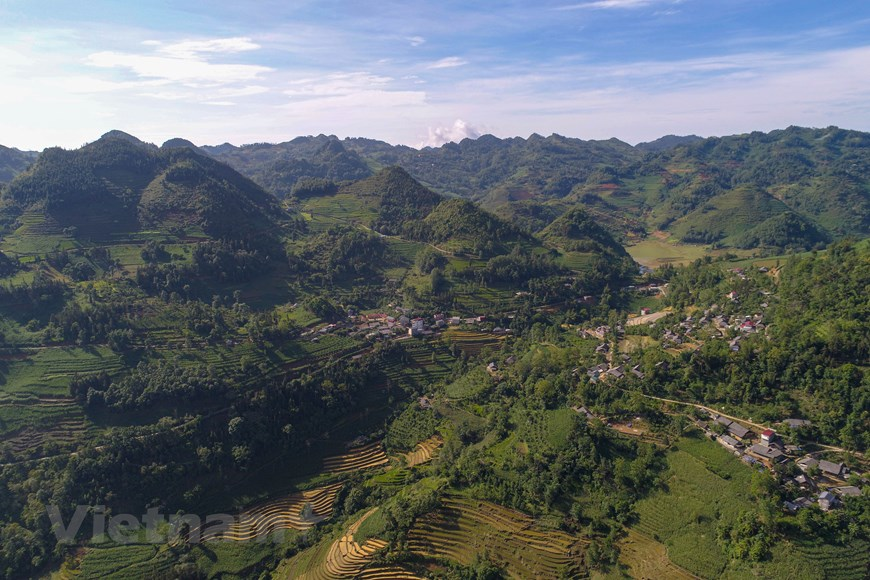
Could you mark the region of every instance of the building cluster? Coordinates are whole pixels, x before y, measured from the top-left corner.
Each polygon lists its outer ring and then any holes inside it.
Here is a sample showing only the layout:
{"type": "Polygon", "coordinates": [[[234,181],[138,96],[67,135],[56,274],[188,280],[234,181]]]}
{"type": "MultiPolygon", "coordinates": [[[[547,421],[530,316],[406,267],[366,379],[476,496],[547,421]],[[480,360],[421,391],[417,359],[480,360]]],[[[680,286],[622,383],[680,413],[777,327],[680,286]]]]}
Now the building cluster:
{"type": "MultiPolygon", "coordinates": [[[[784,509],[792,513],[815,504],[824,511],[838,508],[849,497],[859,496],[863,493],[859,487],[848,484],[849,470],[844,464],[816,458],[811,454],[805,455],[799,446],[785,444],[773,429],[765,429],[758,433],[726,417],[712,414],[709,422],[698,421],[698,425],[709,436],[749,465],[763,466],[772,471],[778,466],[786,467],[792,460],[801,473],[797,475],[783,477],[781,483],[793,499],[784,503],[784,509]],[[714,429],[725,431],[718,434],[714,429]]],[[[811,426],[810,421],[803,419],[786,419],[782,423],[794,429],[811,426]]]]}

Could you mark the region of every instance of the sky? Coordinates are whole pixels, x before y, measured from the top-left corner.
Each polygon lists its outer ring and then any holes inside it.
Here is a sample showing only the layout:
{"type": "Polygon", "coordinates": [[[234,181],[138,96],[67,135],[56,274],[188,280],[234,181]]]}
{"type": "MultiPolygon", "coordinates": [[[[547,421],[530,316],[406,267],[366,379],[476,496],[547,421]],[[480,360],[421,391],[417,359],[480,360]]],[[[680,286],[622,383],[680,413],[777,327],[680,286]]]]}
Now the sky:
{"type": "Polygon", "coordinates": [[[366,137],[420,148],[488,133],[501,137],[557,134],[584,139],[617,138],[633,144],[669,134],[725,135],[798,126],[845,128],[870,131],[870,2],[863,0],[541,0],[533,1],[369,0],[186,0],[131,2],[124,0],[0,0],[0,145],[35,150],[51,146],[75,148],[115,128],[157,144],[177,136],[200,144],[280,142],[302,135],[332,134],[342,137],[366,137]]]}

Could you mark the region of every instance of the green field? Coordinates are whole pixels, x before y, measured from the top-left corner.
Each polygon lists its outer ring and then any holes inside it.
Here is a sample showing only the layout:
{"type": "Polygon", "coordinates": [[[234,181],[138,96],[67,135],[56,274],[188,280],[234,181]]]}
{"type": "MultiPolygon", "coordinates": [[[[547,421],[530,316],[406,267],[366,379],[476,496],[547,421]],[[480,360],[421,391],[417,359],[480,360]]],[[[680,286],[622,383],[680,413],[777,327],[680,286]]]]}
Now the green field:
{"type": "Polygon", "coordinates": [[[647,267],[654,268],[667,264],[677,265],[689,263],[710,253],[708,247],[700,245],[679,243],[661,240],[654,237],[650,237],[633,245],[625,246],[628,252],[635,261],[647,267]]]}
{"type": "Polygon", "coordinates": [[[794,578],[860,578],[870,561],[865,542],[844,546],[818,545],[801,545],[782,540],[773,546],[770,559],[754,564],[729,560],[716,540],[716,530],[720,522],[733,523],[741,513],[752,510],[754,501],[750,494],[752,470],[718,445],[706,439],[683,437],[668,454],[667,491],[659,491],[637,503],[638,520],[634,529],[666,545],[670,561],[703,578],[737,578],[756,577],[789,579],[794,578]],[[819,565],[824,562],[828,571],[819,565]]]}

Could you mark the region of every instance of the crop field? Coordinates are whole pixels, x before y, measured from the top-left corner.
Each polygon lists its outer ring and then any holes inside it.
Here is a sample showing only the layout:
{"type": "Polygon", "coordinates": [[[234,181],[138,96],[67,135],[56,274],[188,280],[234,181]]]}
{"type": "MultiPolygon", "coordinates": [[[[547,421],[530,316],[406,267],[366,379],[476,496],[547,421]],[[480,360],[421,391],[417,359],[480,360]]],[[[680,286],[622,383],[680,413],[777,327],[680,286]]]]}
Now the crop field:
{"type": "Polygon", "coordinates": [[[176,557],[164,550],[160,550],[158,546],[150,544],[132,544],[128,545],[112,545],[104,547],[95,546],[87,548],[81,557],[76,570],[62,570],[60,577],[65,578],[98,579],[111,578],[115,579],[157,577],[162,573],[168,573],[176,561],[176,557]]]}
{"type": "Polygon", "coordinates": [[[674,565],[669,559],[666,546],[633,530],[629,530],[627,536],[619,541],[618,545],[620,550],[619,562],[627,567],[632,578],[666,578],[670,580],[689,580],[696,577],[674,565]]]}
{"type": "Polygon", "coordinates": [[[281,530],[293,530],[304,531],[331,517],[335,498],[343,484],[336,483],[325,486],[295,493],[259,504],[241,513],[234,523],[225,530],[217,530],[206,527],[198,531],[201,541],[221,540],[248,541],[266,537],[273,532],[281,530]]]}
{"type": "Polygon", "coordinates": [[[4,360],[0,360],[0,393],[30,393],[41,396],[67,396],[69,382],[75,374],[81,374],[105,371],[111,375],[119,373],[123,368],[123,362],[119,356],[106,347],[95,346],[82,348],[70,347],[48,347],[40,349],[25,349],[19,352],[7,352],[4,360]]]}
{"type": "Polygon", "coordinates": [[[576,538],[559,530],[542,528],[529,515],[489,502],[459,497],[445,497],[439,510],[419,517],[408,535],[408,548],[422,557],[451,560],[466,565],[471,564],[479,553],[486,550],[492,560],[505,566],[510,578],[556,578],[565,573],[577,574],[582,571],[584,543],[576,538]]]}
{"type": "Polygon", "coordinates": [[[564,252],[557,258],[556,262],[560,265],[571,270],[585,272],[591,269],[595,258],[594,254],[571,252],[564,252]]]}
{"type": "Polygon", "coordinates": [[[496,350],[500,349],[504,340],[506,339],[506,335],[498,335],[470,330],[464,330],[452,327],[444,331],[443,338],[451,344],[455,344],[459,349],[471,356],[477,356],[485,349],[496,350]]]}
{"type": "Polygon", "coordinates": [[[867,542],[853,541],[850,545],[798,544],[785,541],[772,546],[772,559],[753,566],[729,561],[716,541],[716,527],[719,521],[734,522],[739,514],[752,508],[749,490],[752,470],[716,444],[701,438],[682,438],[678,444],[679,449],[668,454],[668,493],[658,492],[637,503],[636,510],[640,518],[635,530],[664,544],[673,563],[700,577],[717,577],[723,575],[734,577],[756,576],[774,578],[842,578],[847,580],[861,578],[870,562],[867,542]]]}
{"type": "Polygon", "coordinates": [[[389,463],[389,459],[384,451],[381,442],[375,442],[364,446],[353,449],[344,454],[336,456],[328,457],[323,460],[323,471],[332,474],[338,474],[385,466],[389,463]]]}
{"type": "Polygon", "coordinates": [[[70,236],[64,234],[61,226],[41,213],[28,212],[19,217],[20,227],[1,241],[0,248],[3,252],[21,256],[31,256],[44,255],[51,252],[70,249],[78,246],[77,242],[70,236]]]}
{"type": "Polygon", "coordinates": [[[376,512],[378,508],[372,508],[353,523],[337,538],[326,538],[316,546],[283,563],[276,572],[276,577],[312,580],[337,580],[356,577],[372,560],[374,554],[387,546],[387,542],[374,538],[367,539],[362,543],[355,541],[354,535],[361,524],[376,512]]]}
{"type": "Polygon", "coordinates": [[[479,367],[464,375],[446,386],[444,390],[445,396],[452,400],[461,400],[474,397],[490,388],[494,383],[493,379],[484,368],[482,364],[479,367]]]}
{"type": "Polygon", "coordinates": [[[439,435],[435,435],[417,444],[414,450],[404,455],[408,467],[412,467],[429,462],[443,443],[443,438],[439,435]]]}
{"type": "Polygon", "coordinates": [[[404,389],[416,391],[426,388],[449,375],[454,359],[448,350],[440,343],[436,341],[427,341],[410,340],[402,342],[405,354],[402,358],[394,357],[385,363],[382,369],[384,376],[390,387],[400,387],[404,389]]]}
{"type": "Polygon", "coordinates": [[[424,580],[424,578],[413,573],[399,566],[374,566],[364,570],[357,576],[361,580],[424,580]]]}
{"type": "Polygon", "coordinates": [[[706,246],[673,242],[650,237],[637,243],[626,247],[627,251],[635,261],[647,267],[654,268],[668,264],[677,265],[686,264],[711,253],[706,246]]]}

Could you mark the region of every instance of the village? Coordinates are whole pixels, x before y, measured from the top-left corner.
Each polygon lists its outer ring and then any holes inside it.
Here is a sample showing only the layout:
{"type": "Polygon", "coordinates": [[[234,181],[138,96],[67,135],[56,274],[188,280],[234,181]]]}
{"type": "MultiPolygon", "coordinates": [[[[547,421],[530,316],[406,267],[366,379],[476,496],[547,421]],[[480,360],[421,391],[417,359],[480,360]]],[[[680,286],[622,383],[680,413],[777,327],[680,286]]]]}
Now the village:
{"type": "MultiPolygon", "coordinates": [[[[721,415],[701,405],[692,405],[705,411],[706,419],[695,419],[695,425],[706,435],[751,467],[771,472],[784,492],[783,510],[794,513],[815,504],[823,511],[837,509],[851,498],[863,495],[861,487],[867,485],[866,474],[853,473],[842,463],[819,458],[825,451],[805,453],[801,446],[788,443],[776,430],[721,415]]],[[[586,369],[586,379],[592,383],[603,383],[616,387],[623,381],[642,380],[646,375],[629,353],[614,352],[614,347],[626,338],[626,327],[648,324],[664,350],[675,356],[685,351],[694,352],[709,338],[727,339],[730,350],[737,352],[748,335],[765,332],[764,310],[770,305],[763,300],[758,310],[747,313],[725,314],[719,305],[714,304],[697,316],[690,315],[679,322],[659,325],[659,321],[674,317],[674,313],[668,310],[653,313],[647,306],[638,310],[640,314],[612,327],[607,325],[577,329],[579,335],[600,341],[594,352],[605,360],[586,369]]],[[[791,441],[813,426],[807,419],[787,418],[780,422],[791,441]]],[[[630,424],[617,425],[607,424],[629,435],[641,433],[630,424]]],[[[590,420],[596,418],[585,406],[573,406],[574,411],[590,420]]],[[[740,297],[735,290],[725,296],[731,305],[738,306],[740,297]]],[[[670,363],[660,360],[654,366],[667,371],[670,363]]],[[[732,272],[742,279],[745,275],[739,269],[732,272]]],[[[764,292],[764,299],[768,299],[770,293],[764,292]]]]}

